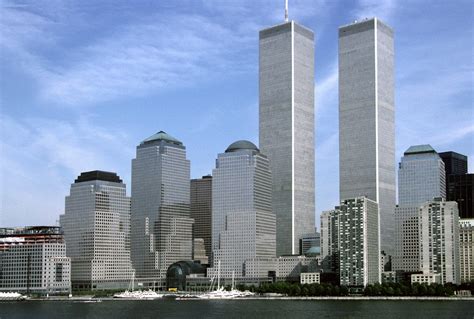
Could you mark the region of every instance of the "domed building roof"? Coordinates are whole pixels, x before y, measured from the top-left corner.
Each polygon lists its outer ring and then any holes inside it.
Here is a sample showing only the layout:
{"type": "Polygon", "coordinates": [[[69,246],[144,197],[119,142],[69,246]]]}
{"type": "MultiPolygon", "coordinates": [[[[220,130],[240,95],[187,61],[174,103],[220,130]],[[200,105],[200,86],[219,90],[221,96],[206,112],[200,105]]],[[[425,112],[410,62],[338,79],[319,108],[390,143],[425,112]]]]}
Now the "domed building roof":
{"type": "Polygon", "coordinates": [[[159,131],[159,132],[142,141],[141,144],[145,144],[150,143],[156,141],[162,140],[172,144],[181,145],[183,145],[183,143],[177,139],[163,131],[159,131]]]}
{"type": "Polygon", "coordinates": [[[227,148],[225,152],[227,153],[231,152],[235,152],[241,150],[251,150],[259,152],[259,150],[256,145],[249,141],[245,140],[240,140],[233,143],[227,148]]]}

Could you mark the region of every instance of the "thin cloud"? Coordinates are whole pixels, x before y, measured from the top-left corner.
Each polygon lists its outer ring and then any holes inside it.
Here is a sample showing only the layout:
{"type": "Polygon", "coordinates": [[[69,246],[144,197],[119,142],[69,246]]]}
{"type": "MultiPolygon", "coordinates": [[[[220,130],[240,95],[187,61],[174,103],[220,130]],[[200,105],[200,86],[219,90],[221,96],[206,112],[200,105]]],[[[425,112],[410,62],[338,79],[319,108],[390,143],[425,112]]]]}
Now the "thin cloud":
{"type": "Polygon", "coordinates": [[[385,21],[389,21],[392,17],[395,12],[396,8],[396,0],[360,0],[358,7],[354,12],[354,16],[358,19],[377,17],[385,21]]]}
{"type": "Polygon", "coordinates": [[[3,114],[0,118],[0,127],[2,128],[1,155],[1,211],[9,220],[2,220],[2,225],[21,225],[27,220],[31,223],[42,224],[46,223],[54,224],[56,218],[63,209],[63,199],[66,194],[68,186],[79,173],[83,171],[98,169],[117,171],[125,180],[129,180],[129,162],[133,155],[133,144],[123,132],[94,126],[85,117],[73,122],[39,118],[29,118],[25,120],[16,120],[3,114]]]}

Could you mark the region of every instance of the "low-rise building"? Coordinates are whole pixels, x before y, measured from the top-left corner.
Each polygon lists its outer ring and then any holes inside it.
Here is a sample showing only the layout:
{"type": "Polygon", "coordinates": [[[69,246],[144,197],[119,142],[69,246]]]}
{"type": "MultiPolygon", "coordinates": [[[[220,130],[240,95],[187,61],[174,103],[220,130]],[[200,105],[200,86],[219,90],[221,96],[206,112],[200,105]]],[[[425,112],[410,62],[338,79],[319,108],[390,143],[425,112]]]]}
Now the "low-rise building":
{"type": "Polygon", "coordinates": [[[66,257],[66,247],[64,242],[63,235],[59,227],[51,226],[33,226],[35,227],[13,228],[6,228],[0,229],[0,291],[15,291],[25,293],[39,293],[44,294],[65,293],[69,292],[71,287],[70,272],[71,267],[70,258],[66,257]]]}
{"type": "Polygon", "coordinates": [[[320,273],[318,272],[312,272],[310,273],[301,273],[300,278],[300,283],[303,284],[315,284],[315,283],[319,284],[320,282],[320,273]]]}
{"type": "Polygon", "coordinates": [[[434,283],[441,284],[441,275],[439,274],[431,273],[427,273],[425,274],[412,274],[411,277],[411,284],[418,283],[423,284],[427,284],[429,285],[434,283]]]}

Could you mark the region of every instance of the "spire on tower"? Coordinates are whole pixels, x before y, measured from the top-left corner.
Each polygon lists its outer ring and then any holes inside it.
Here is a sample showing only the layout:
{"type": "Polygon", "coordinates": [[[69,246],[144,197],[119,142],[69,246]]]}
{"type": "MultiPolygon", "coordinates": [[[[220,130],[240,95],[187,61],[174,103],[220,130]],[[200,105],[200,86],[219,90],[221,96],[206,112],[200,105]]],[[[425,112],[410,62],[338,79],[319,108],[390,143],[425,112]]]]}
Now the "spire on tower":
{"type": "Polygon", "coordinates": [[[285,22],[288,22],[288,0],[285,0],[285,22]]]}

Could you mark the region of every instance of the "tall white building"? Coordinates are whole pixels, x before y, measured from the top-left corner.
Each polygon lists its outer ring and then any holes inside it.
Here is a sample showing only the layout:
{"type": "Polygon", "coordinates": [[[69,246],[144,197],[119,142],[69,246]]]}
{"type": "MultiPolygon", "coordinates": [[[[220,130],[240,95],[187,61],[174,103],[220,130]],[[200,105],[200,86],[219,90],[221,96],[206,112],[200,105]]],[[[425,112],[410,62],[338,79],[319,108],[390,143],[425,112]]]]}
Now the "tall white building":
{"type": "Polygon", "coordinates": [[[445,198],[446,192],[444,163],[435,150],[429,145],[416,145],[408,148],[405,152],[399,164],[398,178],[399,196],[399,203],[395,210],[395,219],[396,233],[395,240],[396,246],[392,267],[395,270],[400,270],[410,272],[415,272],[420,271],[419,252],[419,236],[418,229],[419,207],[426,202],[431,200],[436,197],[440,197],[445,198]]]}
{"type": "Polygon", "coordinates": [[[315,183],[314,120],[314,35],[312,31],[294,22],[290,21],[260,31],[259,36],[259,141],[262,152],[268,156],[273,179],[272,194],[272,205],[277,221],[277,255],[299,254],[300,239],[306,234],[314,232],[315,214],[315,183]]]}
{"type": "Polygon", "coordinates": [[[175,262],[192,259],[192,230],[193,220],[190,216],[190,162],[186,158],[186,150],[182,142],[164,132],[160,131],[140,143],[136,150],[136,158],[132,160],[131,223],[131,236],[132,260],[137,276],[144,285],[154,286],[163,282],[168,267],[175,262]]]}
{"type": "Polygon", "coordinates": [[[340,285],[351,286],[366,286],[367,284],[380,283],[381,279],[380,250],[379,215],[378,206],[376,202],[365,197],[352,198],[341,201],[340,206],[336,206],[334,210],[324,212],[321,216],[321,256],[324,268],[327,270],[339,273],[340,285]]]}
{"type": "Polygon", "coordinates": [[[340,200],[364,196],[378,203],[380,211],[381,249],[392,256],[394,248],[394,208],[396,199],[395,178],[395,116],[394,93],[394,51],[393,30],[377,18],[375,18],[339,27],[339,152],[340,174],[340,200]]]}
{"type": "Polygon", "coordinates": [[[65,214],[60,216],[60,223],[64,233],[67,256],[71,258],[71,280],[73,288],[82,289],[115,289],[128,287],[133,277],[133,270],[130,255],[130,198],[126,196],[126,186],[115,173],[100,171],[83,172],[71,186],[70,195],[65,198],[65,214]]]}
{"type": "Polygon", "coordinates": [[[15,228],[0,228],[0,291],[28,293],[38,293],[43,294],[66,293],[71,291],[71,266],[70,259],[66,255],[66,247],[63,236],[58,226],[34,226],[33,227],[15,228]]]}
{"type": "Polygon", "coordinates": [[[425,274],[440,274],[442,284],[449,283],[460,284],[459,245],[459,219],[457,202],[447,202],[441,198],[436,198],[431,201],[427,202],[420,207],[419,214],[419,238],[420,270],[425,274]]]}
{"type": "Polygon", "coordinates": [[[213,171],[212,194],[212,233],[213,267],[208,270],[209,277],[215,275],[220,263],[220,274],[222,278],[230,278],[233,274],[237,277],[245,277],[244,264],[247,259],[270,258],[275,257],[276,243],[275,226],[275,216],[272,211],[271,173],[269,167],[269,161],[254,144],[248,141],[237,141],[229,146],[224,153],[218,155],[216,167],[213,171]]]}
{"type": "Polygon", "coordinates": [[[474,279],[474,219],[460,219],[460,247],[459,252],[460,258],[459,262],[460,268],[460,279],[462,283],[467,282],[472,282],[474,279]]]}

